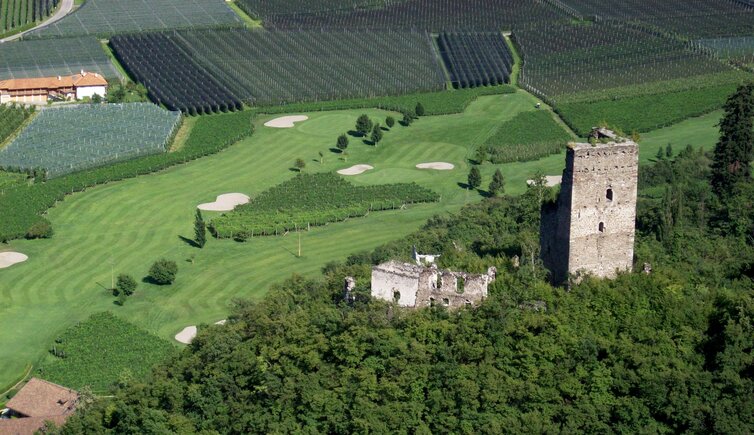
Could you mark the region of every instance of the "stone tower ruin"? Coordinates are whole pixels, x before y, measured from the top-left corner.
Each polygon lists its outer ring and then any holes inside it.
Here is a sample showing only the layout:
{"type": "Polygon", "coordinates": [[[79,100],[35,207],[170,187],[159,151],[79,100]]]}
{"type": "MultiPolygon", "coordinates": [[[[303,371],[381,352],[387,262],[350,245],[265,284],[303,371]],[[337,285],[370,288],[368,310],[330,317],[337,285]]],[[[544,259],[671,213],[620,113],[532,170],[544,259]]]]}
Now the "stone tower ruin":
{"type": "Polygon", "coordinates": [[[540,237],[542,258],[545,266],[550,270],[552,281],[559,284],[574,276],[584,273],[603,278],[614,278],[618,271],[632,270],[635,229],[638,171],[638,146],[634,141],[617,136],[614,132],[606,129],[594,129],[589,143],[572,143],[568,146],[560,193],[557,202],[543,207],[540,237]]]}

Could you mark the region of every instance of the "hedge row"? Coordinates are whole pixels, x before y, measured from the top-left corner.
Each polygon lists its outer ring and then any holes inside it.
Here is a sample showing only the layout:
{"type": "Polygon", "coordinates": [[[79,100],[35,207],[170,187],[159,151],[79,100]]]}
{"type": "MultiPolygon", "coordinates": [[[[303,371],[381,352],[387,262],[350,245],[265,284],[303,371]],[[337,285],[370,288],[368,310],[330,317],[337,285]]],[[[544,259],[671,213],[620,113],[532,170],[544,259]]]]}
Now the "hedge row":
{"type": "Polygon", "coordinates": [[[221,151],[239,140],[253,133],[252,119],[255,113],[246,111],[227,114],[212,115],[199,118],[184,146],[176,152],[153,155],[87,171],[75,173],[41,183],[14,187],[6,190],[0,197],[0,242],[27,236],[31,227],[48,222],[41,215],[69,194],[82,191],[94,186],[156,172],[172,166],[186,162],[221,151]]]}
{"type": "Polygon", "coordinates": [[[516,93],[516,87],[509,85],[492,86],[446,91],[410,94],[406,95],[359,99],[348,99],[331,101],[300,103],[266,107],[261,105],[253,108],[255,112],[269,114],[303,112],[373,108],[400,112],[413,111],[417,103],[422,103],[425,109],[425,115],[443,115],[463,112],[471,102],[481,96],[507,94],[516,93]]]}

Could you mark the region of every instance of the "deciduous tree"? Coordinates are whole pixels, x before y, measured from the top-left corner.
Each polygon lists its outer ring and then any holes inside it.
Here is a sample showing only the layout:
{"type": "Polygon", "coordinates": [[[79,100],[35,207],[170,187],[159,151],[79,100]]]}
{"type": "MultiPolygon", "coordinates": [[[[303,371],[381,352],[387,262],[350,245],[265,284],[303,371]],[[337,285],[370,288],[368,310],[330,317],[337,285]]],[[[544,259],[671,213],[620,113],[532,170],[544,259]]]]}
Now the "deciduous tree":
{"type": "Polygon", "coordinates": [[[363,137],[367,135],[373,128],[373,124],[370,118],[365,114],[361,114],[357,120],[355,127],[356,131],[363,137]]]}
{"type": "Polygon", "coordinates": [[[113,290],[114,295],[117,296],[122,295],[129,296],[133,294],[137,287],[137,283],[135,279],[131,276],[126,274],[120,274],[117,278],[116,284],[113,290]]]}
{"type": "Polygon", "coordinates": [[[173,261],[165,259],[161,259],[152,264],[149,272],[149,276],[153,282],[159,285],[166,285],[171,284],[175,281],[178,269],[177,264],[173,261]]]}
{"type": "Polygon", "coordinates": [[[346,150],[349,144],[349,140],[346,134],[343,134],[338,137],[336,144],[336,147],[343,152],[346,150]]]}

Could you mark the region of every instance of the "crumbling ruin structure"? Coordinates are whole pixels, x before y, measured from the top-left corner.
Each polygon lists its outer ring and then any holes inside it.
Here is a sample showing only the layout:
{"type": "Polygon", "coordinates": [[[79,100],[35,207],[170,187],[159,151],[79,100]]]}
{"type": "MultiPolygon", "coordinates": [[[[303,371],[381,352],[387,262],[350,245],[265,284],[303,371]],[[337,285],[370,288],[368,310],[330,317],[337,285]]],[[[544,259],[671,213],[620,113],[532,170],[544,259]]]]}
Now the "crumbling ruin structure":
{"type": "Polygon", "coordinates": [[[434,265],[427,267],[414,264],[395,261],[389,261],[373,267],[371,279],[371,293],[372,297],[388,301],[395,301],[400,307],[419,308],[436,304],[445,306],[451,309],[469,305],[476,305],[487,297],[489,284],[495,280],[497,270],[491,266],[486,274],[474,274],[439,269],[434,265]]]}
{"type": "Polygon", "coordinates": [[[634,141],[620,137],[610,130],[600,128],[593,131],[589,143],[572,143],[568,146],[561,188],[556,204],[543,206],[540,237],[541,257],[545,266],[550,270],[552,281],[558,285],[572,276],[577,278],[584,273],[603,278],[614,278],[618,271],[631,271],[633,262],[638,174],[638,146],[634,141]]]}

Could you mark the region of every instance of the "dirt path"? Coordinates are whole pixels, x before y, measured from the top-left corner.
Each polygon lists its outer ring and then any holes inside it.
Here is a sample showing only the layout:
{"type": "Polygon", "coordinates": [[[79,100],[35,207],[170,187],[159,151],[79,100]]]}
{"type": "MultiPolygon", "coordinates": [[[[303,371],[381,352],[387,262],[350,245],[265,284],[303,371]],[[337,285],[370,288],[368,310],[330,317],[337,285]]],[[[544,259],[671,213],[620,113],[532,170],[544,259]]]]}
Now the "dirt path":
{"type": "Polygon", "coordinates": [[[70,13],[73,8],[74,4],[74,0],[62,0],[60,8],[49,18],[45,21],[41,23],[37,26],[20,33],[13,35],[3,39],[0,39],[0,43],[3,43],[15,40],[20,38],[24,35],[35,30],[45,27],[60,20],[69,13],[70,13]]]}

